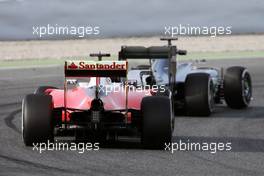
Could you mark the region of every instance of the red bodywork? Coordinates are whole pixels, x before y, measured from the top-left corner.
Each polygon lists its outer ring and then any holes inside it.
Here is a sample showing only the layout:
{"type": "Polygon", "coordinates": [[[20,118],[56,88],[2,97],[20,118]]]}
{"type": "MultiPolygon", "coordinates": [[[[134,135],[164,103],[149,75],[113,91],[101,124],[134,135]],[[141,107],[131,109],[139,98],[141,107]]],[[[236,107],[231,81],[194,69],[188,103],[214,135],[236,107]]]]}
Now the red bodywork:
{"type": "MultiPolygon", "coordinates": [[[[91,106],[91,102],[94,98],[95,97],[89,95],[90,92],[89,88],[77,87],[75,87],[75,88],[67,90],[66,97],[67,95],[67,108],[79,110],[89,110],[91,106]]],[[[112,92],[108,93],[108,95],[100,97],[104,104],[104,109],[113,111],[118,110],[125,110],[126,108],[126,93],[121,91],[122,92],[112,92]]],[[[141,102],[143,97],[150,96],[152,91],[148,90],[150,91],[135,92],[137,91],[128,91],[128,98],[127,96],[128,101],[127,108],[129,109],[140,110],[141,102]]],[[[56,89],[48,89],[45,91],[53,97],[53,104],[54,108],[58,108],[65,107],[64,104],[64,90],[56,89]]],[[[70,119],[70,113],[74,111],[70,110],[69,109],[67,116],[67,121],[71,120],[70,119]]],[[[62,116],[62,121],[64,121],[64,112],[62,116]]]]}
{"type": "MultiPolygon", "coordinates": [[[[90,91],[85,88],[80,87],[76,87],[76,88],[68,90],[66,95],[67,97],[67,108],[80,109],[85,110],[89,110],[90,108],[90,104],[94,97],[90,97],[87,95],[87,91],[90,91]]],[[[99,98],[103,101],[105,110],[118,110],[125,109],[126,101],[126,99],[125,92],[112,92],[107,95],[99,98]]],[[[150,93],[151,92],[145,93],[147,92],[134,92],[128,91],[128,109],[133,109],[140,110],[140,106],[142,98],[149,95],[150,93]]],[[[48,89],[47,91],[53,98],[54,108],[63,107],[64,107],[64,90],[54,89],[48,89]]]]}

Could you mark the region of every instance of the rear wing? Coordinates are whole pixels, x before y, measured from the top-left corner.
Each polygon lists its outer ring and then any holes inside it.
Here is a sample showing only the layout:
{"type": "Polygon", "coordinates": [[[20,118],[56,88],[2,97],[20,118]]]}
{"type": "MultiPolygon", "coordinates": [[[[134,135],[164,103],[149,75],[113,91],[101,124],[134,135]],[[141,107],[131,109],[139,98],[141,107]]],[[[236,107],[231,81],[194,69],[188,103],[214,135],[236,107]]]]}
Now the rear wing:
{"type": "Polygon", "coordinates": [[[127,62],[125,61],[93,61],[76,60],[72,61],[65,61],[65,77],[126,77],[127,73],[127,62]]]}
{"type": "Polygon", "coordinates": [[[156,46],[146,47],[148,48],[141,46],[122,46],[121,50],[119,53],[119,60],[134,59],[156,59],[154,58],[163,59],[169,59],[175,57],[177,54],[182,55],[186,55],[186,51],[184,50],[177,50],[176,46],[156,46]]]}
{"type": "Polygon", "coordinates": [[[123,46],[121,47],[121,51],[119,53],[119,60],[134,59],[168,59],[169,61],[168,77],[170,89],[174,93],[176,89],[176,68],[177,66],[176,55],[186,55],[187,51],[185,50],[178,50],[176,46],[171,45],[171,40],[173,39],[164,39],[170,41],[168,45],[166,46],[153,46],[149,47],[137,46],[123,46]]]}

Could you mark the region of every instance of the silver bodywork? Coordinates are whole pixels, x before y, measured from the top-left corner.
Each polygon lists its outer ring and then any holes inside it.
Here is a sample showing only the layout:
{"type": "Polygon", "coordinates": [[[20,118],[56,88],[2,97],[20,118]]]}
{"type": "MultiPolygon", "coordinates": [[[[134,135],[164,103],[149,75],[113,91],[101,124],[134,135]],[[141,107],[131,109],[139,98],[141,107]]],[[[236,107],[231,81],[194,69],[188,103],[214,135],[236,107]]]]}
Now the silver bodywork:
{"type": "MultiPolygon", "coordinates": [[[[221,75],[219,70],[215,68],[205,67],[199,67],[195,66],[192,62],[183,62],[177,64],[176,83],[184,83],[188,74],[195,73],[208,73],[210,76],[212,80],[215,85],[218,85],[221,79],[221,75]]],[[[152,66],[151,69],[157,85],[164,85],[168,83],[168,61],[164,59],[156,59],[156,60],[152,62],[152,66]]],[[[147,71],[145,70],[140,70],[134,69],[136,70],[130,70],[128,73],[128,80],[135,81],[136,81],[138,85],[145,84],[145,78],[149,75],[143,75],[141,80],[140,76],[139,76],[142,71],[147,71]]]]}

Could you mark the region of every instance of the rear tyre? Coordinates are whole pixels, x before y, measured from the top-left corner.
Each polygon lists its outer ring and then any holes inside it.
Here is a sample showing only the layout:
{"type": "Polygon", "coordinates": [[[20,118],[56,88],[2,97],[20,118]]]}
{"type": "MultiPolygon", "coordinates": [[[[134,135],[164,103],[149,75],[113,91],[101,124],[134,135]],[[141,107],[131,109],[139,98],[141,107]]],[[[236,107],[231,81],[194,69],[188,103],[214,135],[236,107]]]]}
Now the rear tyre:
{"type": "Polygon", "coordinates": [[[144,148],[155,149],[160,149],[164,147],[166,143],[170,143],[172,138],[172,134],[173,130],[172,131],[173,116],[172,103],[170,98],[165,96],[154,96],[150,97],[144,97],[141,103],[141,109],[143,118],[142,121],[142,133],[141,140],[144,148]]]}
{"type": "Polygon", "coordinates": [[[54,139],[53,131],[54,129],[53,125],[52,112],[52,97],[48,95],[44,95],[28,94],[24,99],[22,103],[22,132],[23,140],[26,146],[32,146],[34,142],[35,143],[41,143],[41,142],[45,143],[49,140],[51,143],[54,139]]]}
{"type": "Polygon", "coordinates": [[[239,109],[248,107],[250,103],[252,95],[252,84],[251,77],[247,69],[243,67],[238,66],[234,66],[227,69],[225,74],[224,77],[224,97],[227,104],[230,108],[239,109]]]}
{"type": "Polygon", "coordinates": [[[185,84],[185,103],[187,114],[193,116],[209,116],[213,110],[214,106],[214,86],[209,74],[205,73],[192,73],[187,76],[185,84]]]}
{"type": "Polygon", "coordinates": [[[40,94],[45,95],[46,94],[46,90],[49,89],[58,89],[58,88],[51,86],[42,86],[38,87],[35,91],[34,94],[40,94]]]}

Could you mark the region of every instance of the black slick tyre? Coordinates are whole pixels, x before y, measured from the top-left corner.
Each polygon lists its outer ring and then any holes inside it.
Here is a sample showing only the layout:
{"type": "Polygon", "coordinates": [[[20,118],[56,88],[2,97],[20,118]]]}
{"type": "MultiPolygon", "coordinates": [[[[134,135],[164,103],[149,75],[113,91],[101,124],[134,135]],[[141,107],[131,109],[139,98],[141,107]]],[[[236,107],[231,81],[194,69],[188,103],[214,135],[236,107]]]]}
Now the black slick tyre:
{"type": "Polygon", "coordinates": [[[142,133],[141,140],[144,148],[153,149],[160,149],[164,147],[166,142],[167,143],[171,142],[173,129],[172,127],[173,119],[172,105],[171,100],[169,97],[163,96],[151,96],[149,97],[145,97],[143,98],[141,103],[142,121],[142,133]]]}
{"type": "Polygon", "coordinates": [[[224,97],[227,104],[230,108],[238,109],[247,108],[250,103],[252,95],[252,84],[251,77],[247,69],[243,67],[237,66],[233,66],[235,67],[229,67],[226,71],[225,75],[224,76],[224,97]]]}
{"type": "Polygon", "coordinates": [[[32,146],[34,142],[35,143],[42,143],[40,142],[46,143],[48,140],[52,142],[54,139],[53,131],[54,129],[53,125],[52,110],[52,97],[49,95],[47,95],[29,94],[23,99],[22,106],[22,134],[23,140],[26,146],[32,146]]]}
{"type": "Polygon", "coordinates": [[[185,86],[184,90],[185,94],[185,104],[187,115],[194,116],[208,116],[212,113],[214,106],[214,90],[213,83],[211,79],[209,74],[205,73],[192,73],[188,75],[185,82],[185,86]]]}

